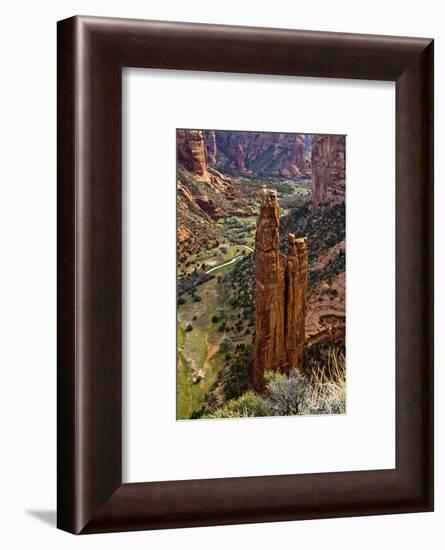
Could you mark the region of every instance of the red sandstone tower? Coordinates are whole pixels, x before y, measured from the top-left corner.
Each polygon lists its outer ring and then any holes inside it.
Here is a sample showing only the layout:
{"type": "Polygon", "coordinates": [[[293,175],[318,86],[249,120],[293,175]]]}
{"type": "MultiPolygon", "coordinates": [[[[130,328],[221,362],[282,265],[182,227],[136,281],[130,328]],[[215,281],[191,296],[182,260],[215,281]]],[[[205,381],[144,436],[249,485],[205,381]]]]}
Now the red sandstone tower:
{"type": "Polygon", "coordinates": [[[261,193],[261,206],[257,224],[255,250],[256,288],[256,320],[252,375],[251,380],[254,389],[261,392],[264,388],[264,371],[272,371],[287,372],[298,365],[304,349],[307,284],[307,238],[296,239],[294,235],[289,235],[288,240],[289,249],[287,258],[279,250],[279,209],[276,192],[262,188],[261,193]]]}

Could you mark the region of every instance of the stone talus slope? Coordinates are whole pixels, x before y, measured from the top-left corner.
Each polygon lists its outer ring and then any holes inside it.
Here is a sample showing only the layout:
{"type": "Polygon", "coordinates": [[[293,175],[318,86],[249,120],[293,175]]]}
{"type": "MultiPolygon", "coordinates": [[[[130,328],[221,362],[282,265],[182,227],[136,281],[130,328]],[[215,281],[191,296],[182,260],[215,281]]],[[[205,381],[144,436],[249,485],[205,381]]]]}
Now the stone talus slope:
{"type": "Polygon", "coordinates": [[[276,192],[262,189],[260,213],[257,223],[255,250],[256,310],[256,317],[251,384],[256,391],[263,391],[265,383],[264,376],[265,371],[274,371],[287,372],[292,368],[297,366],[304,350],[305,333],[304,335],[307,285],[307,246],[306,239],[296,239],[294,235],[289,235],[289,252],[286,258],[280,251],[279,220],[280,214],[276,192]]]}

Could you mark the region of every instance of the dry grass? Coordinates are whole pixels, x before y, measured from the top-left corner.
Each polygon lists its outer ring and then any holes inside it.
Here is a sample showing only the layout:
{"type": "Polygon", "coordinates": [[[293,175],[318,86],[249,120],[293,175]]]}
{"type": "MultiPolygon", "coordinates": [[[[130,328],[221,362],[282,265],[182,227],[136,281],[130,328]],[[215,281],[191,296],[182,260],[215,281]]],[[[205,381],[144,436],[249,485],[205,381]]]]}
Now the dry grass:
{"type": "Polygon", "coordinates": [[[326,364],[322,367],[318,366],[312,370],[308,380],[307,390],[305,400],[305,406],[301,407],[306,411],[301,414],[341,414],[346,412],[346,365],[344,353],[333,347],[329,351],[326,364]]]}
{"type": "Polygon", "coordinates": [[[309,376],[296,369],[285,375],[274,372],[266,372],[266,390],[263,396],[249,391],[239,398],[231,400],[223,407],[206,416],[208,418],[233,418],[249,416],[331,415],[344,414],[346,410],[346,394],[345,357],[343,353],[333,348],[329,352],[327,361],[322,367],[314,369],[309,376]]]}

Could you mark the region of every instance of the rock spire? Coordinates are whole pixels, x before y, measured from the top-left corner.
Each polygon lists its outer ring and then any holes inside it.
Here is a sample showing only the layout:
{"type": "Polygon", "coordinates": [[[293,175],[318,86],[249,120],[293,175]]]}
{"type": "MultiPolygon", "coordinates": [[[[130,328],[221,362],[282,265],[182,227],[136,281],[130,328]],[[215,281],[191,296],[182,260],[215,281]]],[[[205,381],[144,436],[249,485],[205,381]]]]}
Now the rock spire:
{"type": "Polygon", "coordinates": [[[305,334],[305,323],[307,288],[307,238],[296,238],[293,234],[288,234],[288,253],[285,257],[280,251],[279,218],[280,213],[276,191],[262,188],[260,197],[261,201],[260,213],[257,222],[255,251],[256,289],[256,319],[252,375],[251,382],[254,389],[260,392],[264,387],[264,371],[277,371],[285,373],[298,366],[304,350],[305,334]]]}

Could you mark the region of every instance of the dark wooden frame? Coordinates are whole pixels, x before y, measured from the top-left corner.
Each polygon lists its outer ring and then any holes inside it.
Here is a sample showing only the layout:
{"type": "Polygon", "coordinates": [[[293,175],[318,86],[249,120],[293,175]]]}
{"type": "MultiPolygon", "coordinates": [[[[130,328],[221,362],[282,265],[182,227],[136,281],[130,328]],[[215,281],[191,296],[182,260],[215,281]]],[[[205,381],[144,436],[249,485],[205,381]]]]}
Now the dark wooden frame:
{"type": "Polygon", "coordinates": [[[102,18],[74,17],[58,23],[58,527],[74,533],[166,528],[425,511],[433,510],[433,40],[425,39],[102,18]],[[383,80],[396,81],[396,469],[389,470],[121,484],[121,435],[121,280],[122,263],[121,198],[121,69],[135,67],[383,80]]]}

